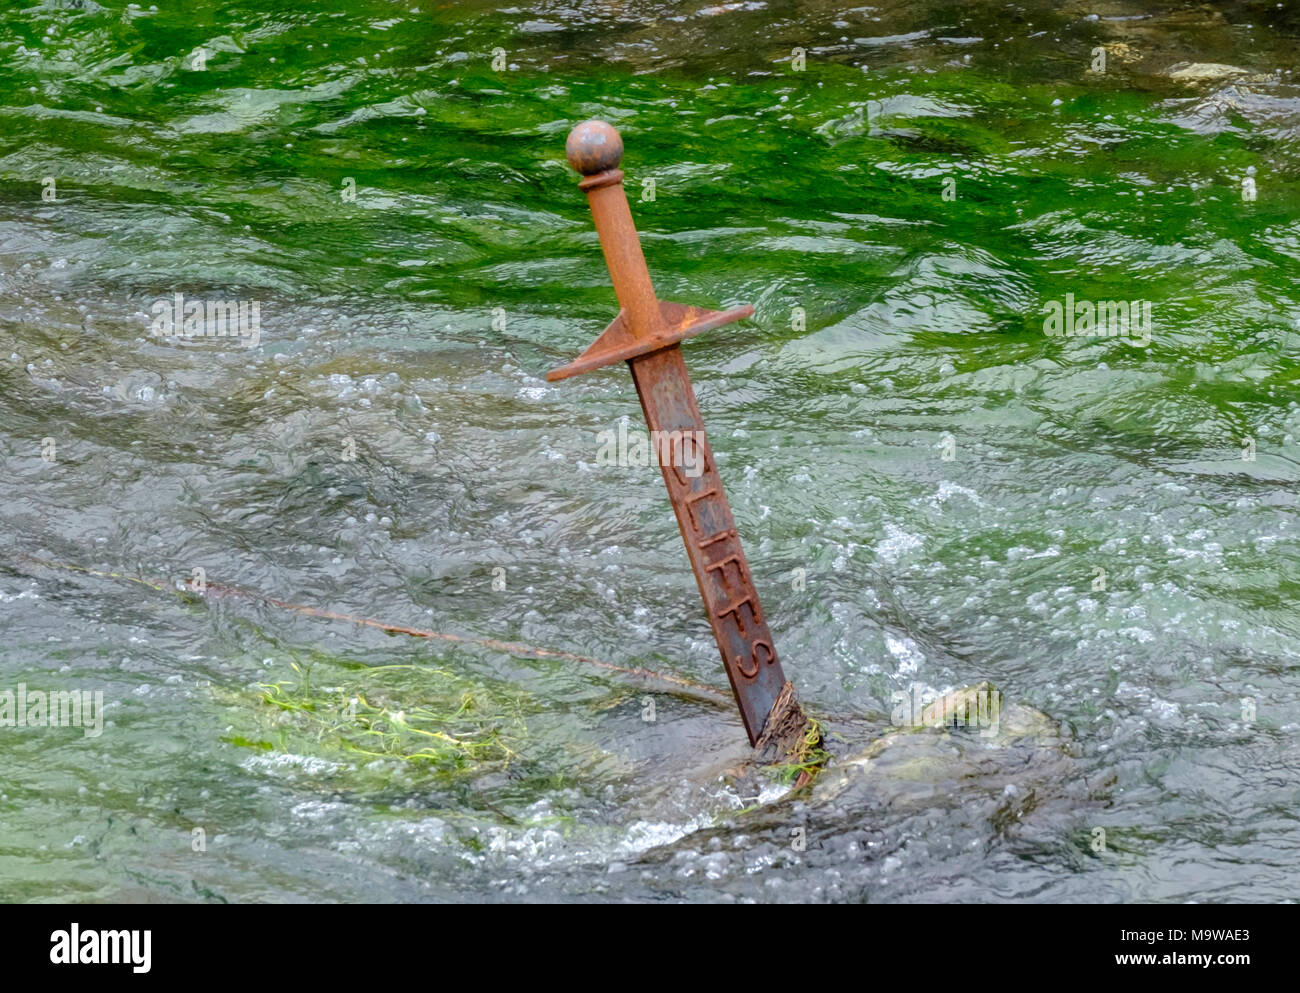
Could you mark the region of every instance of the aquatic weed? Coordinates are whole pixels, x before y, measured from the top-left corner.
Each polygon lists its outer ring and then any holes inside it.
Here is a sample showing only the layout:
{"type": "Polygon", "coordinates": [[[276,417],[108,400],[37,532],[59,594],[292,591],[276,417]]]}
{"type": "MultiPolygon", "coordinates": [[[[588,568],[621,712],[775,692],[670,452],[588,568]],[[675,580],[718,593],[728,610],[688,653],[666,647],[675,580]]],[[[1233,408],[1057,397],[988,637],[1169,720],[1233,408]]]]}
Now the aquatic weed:
{"type": "Polygon", "coordinates": [[[444,670],[420,665],[349,666],[349,678],[341,685],[312,690],[311,666],[290,664],[300,679],[255,684],[262,703],[280,710],[283,745],[296,748],[294,737],[318,747],[335,748],[365,757],[428,765],[440,769],[457,769],[485,763],[508,764],[519,757],[516,747],[524,732],[520,699],[475,685],[444,670]],[[402,673],[415,676],[394,687],[391,677],[402,673]]]}

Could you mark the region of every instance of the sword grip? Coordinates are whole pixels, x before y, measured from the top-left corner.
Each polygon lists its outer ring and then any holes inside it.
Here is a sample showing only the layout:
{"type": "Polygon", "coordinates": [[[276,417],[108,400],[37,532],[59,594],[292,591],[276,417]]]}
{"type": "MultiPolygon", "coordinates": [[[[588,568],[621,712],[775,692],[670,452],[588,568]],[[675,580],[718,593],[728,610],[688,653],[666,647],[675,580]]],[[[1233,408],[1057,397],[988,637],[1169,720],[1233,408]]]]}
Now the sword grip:
{"type": "Polygon", "coordinates": [[[636,340],[648,339],[658,331],[662,322],[660,310],[622,183],[623,173],[619,168],[624,144],[617,130],[603,121],[592,120],[578,125],[571,132],[566,143],[566,154],[572,167],[585,177],[578,185],[586,194],[619,305],[625,313],[628,329],[636,340]]]}

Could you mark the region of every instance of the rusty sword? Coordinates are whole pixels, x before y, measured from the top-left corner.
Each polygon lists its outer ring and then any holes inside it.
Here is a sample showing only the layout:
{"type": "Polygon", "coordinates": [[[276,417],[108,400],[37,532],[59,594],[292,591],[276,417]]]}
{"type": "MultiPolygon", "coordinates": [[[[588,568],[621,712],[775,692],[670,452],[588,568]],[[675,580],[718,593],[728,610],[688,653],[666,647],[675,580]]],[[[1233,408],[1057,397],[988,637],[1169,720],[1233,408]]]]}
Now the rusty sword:
{"type": "Polygon", "coordinates": [[[623,188],[622,139],[615,129],[602,121],[587,121],[572,129],[565,148],[570,163],[584,177],[578,185],[586,194],[620,308],[613,322],[576,360],[546,374],[552,382],[625,360],[630,367],[672,505],[707,613],[751,745],[757,743],[786,683],[707,438],[679,342],[695,334],[750,316],[754,309],[747,305],[722,312],[657,300],[623,188]]]}

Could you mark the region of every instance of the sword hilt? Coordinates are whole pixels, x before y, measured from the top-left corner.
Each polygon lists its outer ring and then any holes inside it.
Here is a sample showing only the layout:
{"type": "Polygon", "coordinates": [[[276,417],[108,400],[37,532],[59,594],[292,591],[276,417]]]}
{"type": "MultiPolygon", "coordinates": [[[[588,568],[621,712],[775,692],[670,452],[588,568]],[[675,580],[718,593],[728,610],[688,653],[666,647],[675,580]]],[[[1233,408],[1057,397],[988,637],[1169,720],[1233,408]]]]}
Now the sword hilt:
{"type": "Polygon", "coordinates": [[[621,311],[603,333],[578,359],[548,373],[547,380],[558,380],[669,347],[693,335],[752,315],[753,307],[746,305],[719,312],[698,307],[657,300],[622,183],[624,173],[618,168],[623,154],[623,142],[617,130],[604,121],[590,120],[575,126],[566,140],[566,155],[571,166],[584,177],[578,185],[586,194],[621,311]]]}

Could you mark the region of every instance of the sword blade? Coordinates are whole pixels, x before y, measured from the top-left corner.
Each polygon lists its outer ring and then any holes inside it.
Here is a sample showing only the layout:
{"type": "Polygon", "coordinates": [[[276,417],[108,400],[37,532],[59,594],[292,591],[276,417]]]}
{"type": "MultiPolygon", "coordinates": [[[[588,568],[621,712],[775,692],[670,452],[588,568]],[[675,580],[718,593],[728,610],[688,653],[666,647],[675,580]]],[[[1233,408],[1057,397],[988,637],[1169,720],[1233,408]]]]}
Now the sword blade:
{"type": "Polygon", "coordinates": [[[628,360],[652,439],[659,441],[659,463],[702,599],[751,745],[756,743],[785,679],[752,579],[697,405],[681,349],[675,346],[628,360]]]}

